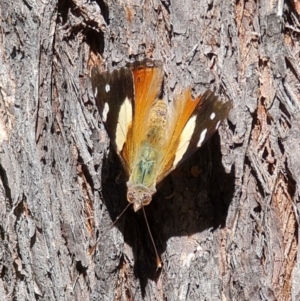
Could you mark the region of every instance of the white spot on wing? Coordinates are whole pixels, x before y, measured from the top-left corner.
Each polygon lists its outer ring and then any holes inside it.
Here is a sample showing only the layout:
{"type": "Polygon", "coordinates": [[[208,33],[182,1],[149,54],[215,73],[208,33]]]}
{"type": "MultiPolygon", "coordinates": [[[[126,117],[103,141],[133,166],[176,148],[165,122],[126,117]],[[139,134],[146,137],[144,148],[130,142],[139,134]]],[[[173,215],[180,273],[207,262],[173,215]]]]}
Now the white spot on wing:
{"type": "Polygon", "coordinates": [[[94,96],[97,97],[98,91],[97,86],[95,89],[94,96]]]}
{"type": "Polygon", "coordinates": [[[111,85],[107,84],[106,83],[105,88],[106,93],[108,93],[110,90],[110,86],[111,85]]]}
{"type": "Polygon", "coordinates": [[[220,124],[220,121],[219,120],[216,126],[216,128],[217,130],[220,124]]]}
{"type": "Polygon", "coordinates": [[[116,139],[117,151],[120,153],[126,140],[127,133],[129,127],[132,122],[132,104],[130,100],[126,97],[125,101],[123,103],[120,108],[118,119],[118,122],[116,130],[116,139]]]}
{"type": "Polygon", "coordinates": [[[102,114],[102,118],[103,122],[106,122],[108,113],[109,111],[109,107],[108,103],[105,103],[104,106],[102,114]]]}
{"type": "Polygon", "coordinates": [[[200,147],[202,144],[205,138],[207,132],[207,128],[206,128],[201,132],[199,141],[197,145],[197,147],[200,147]]]}
{"type": "Polygon", "coordinates": [[[178,163],[183,157],[189,145],[189,143],[194,132],[194,131],[196,124],[196,115],[193,116],[193,117],[189,119],[189,120],[185,126],[180,136],[179,141],[180,141],[175,155],[175,159],[173,163],[173,167],[175,168],[178,163]]]}
{"type": "Polygon", "coordinates": [[[211,112],[210,118],[212,121],[215,117],[217,115],[213,112],[212,114],[211,112]]]}

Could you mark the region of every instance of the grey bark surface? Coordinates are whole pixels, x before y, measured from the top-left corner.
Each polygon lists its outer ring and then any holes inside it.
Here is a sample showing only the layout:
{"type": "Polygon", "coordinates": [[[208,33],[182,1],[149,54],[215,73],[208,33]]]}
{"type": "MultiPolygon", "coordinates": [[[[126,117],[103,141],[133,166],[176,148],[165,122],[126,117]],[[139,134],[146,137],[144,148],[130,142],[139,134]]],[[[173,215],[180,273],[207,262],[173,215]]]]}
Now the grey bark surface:
{"type": "Polygon", "coordinates": [[[299,233],[300,135],[300,4],[295,1],[201,1],[137,1],[88,1],[76,0],[54,1],[4,1],[0,2],[1,29],[0,42],[0,300],[296,300],[300,299],[299,233]],[[109,141],[94,103],[89,75],[92,65],[101,64],[106,71],[145,57],[163,60],[165,68],[163,97],[170,101],[183,87],[192,86],[194,96],[210,88],[234,105],[229,118],[210,141],[189,160],[176,170],[160,185],[157,193],[146,211],[163,267],[157,272],[153,250],[143,216],[129,210],[111,230],[106,230],[126,206],[126,188],[117,157],[109,149],[109,141]],[[87,252],[100,236],[100,241],[94,253],[87,252]]]}

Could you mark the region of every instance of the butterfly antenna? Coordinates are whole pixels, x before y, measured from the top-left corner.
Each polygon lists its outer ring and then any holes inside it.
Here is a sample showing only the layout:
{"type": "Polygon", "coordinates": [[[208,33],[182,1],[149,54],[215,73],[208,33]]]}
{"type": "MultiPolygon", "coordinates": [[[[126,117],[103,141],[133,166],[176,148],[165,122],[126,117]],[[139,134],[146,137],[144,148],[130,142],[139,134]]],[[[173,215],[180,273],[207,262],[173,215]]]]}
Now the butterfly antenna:
{"type": "Polygon", "coordinates": [[[142,208],[145,220],[149,234],[153,245],[156,256],[156,260],[157,268],[158,269],[162,267],[162,263],[157,251],[153,237],[150,229],[146,215],[144,208],[144,206],[142,206],[142,208]]]}
{"type": "Polygon", "coordinates": [[[100,240],[104,238],[108,233],[116,224],[126,211],[129,207],[131,204],[132,203],[128,203],[128,204],[118,217],[116,218],[114,222],[112,222],[112,223],[105,232],[105,234],[99,237],[94,245],[88,250],[88,254],[91,255],[95,250],[97,245],[100,241],[100,240]]]}

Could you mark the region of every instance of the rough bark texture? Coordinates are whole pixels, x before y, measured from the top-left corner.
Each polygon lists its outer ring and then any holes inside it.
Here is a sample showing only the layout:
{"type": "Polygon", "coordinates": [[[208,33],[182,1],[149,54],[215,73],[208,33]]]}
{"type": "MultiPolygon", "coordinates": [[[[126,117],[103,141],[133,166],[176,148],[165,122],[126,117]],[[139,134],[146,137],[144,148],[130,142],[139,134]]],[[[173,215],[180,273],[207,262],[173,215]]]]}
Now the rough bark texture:
{"type": "Polygon", "coordinates": [[[300,170],[300,150],[300,6],[298,1],[203,1],[183,0],[165,1],[113,1],[54,0],[50,1],[13,1],[1,0],[0,5],[1,23],[0,46],[0,300],[300,300],[298,225],[300,170]],[[126,61],[145,58],[161,59],[165,64],[164,97],[171,101],[175,92],[187,86],[192,86],[195,95],[211,88],[225,99],[233,101],[233,109],[217,135],[189,161],[171,174],[162,184],[152,203],[146,210],[157,248],[163,262],[163,269],[157,272],[152,246],[142,215],[128,211],[111,231],[106,230],[126,205],[125,181],[119,174],[122,169],[115,155],[108,152],[109,142],[95,106],[89,79],[89,69],[95,64],[103,64],[103,70],[124,66],[126,61]],[[92,255],[87,252],[99,236],[101,241],[92,255]]]}

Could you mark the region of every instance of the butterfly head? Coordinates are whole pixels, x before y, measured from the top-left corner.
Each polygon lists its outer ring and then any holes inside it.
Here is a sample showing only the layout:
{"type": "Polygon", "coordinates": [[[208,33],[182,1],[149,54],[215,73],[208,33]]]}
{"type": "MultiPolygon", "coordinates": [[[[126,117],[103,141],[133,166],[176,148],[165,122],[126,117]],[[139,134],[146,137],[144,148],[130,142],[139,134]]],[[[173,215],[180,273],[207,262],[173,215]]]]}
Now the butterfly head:
{"type": "Polygon", "coordinates": [[[155,194],[156,190],[155,188],[150,188],[143,185],[137,184],[133,184],[129,182],[127,182],[128,189],[127,194],[127,198],[128,202],[133,204],[133,208],[135,212],[136,212],[144,206],[148,205],[151,202],[153,194],[155,194]]]}

